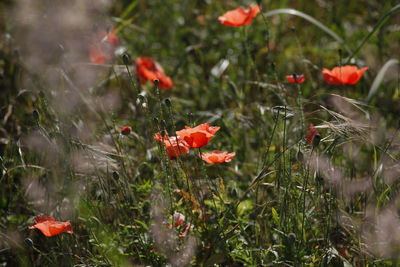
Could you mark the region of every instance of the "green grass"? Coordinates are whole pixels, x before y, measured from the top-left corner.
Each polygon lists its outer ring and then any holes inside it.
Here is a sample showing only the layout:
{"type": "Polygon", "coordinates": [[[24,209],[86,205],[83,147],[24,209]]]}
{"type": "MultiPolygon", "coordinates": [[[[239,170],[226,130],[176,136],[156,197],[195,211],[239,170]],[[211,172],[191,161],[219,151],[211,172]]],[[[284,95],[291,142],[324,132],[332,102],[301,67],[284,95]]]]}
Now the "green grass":
{"type": "Polygon", "coordinates": [[[118,0],[109,5],[85,0],[67,4],[63,1],[4,1],[0,5],[0,263],[4,266],[243,266],[397,266],[399,259],[399,125],[399,5],[394,1],[260,1],[263,11],[249,25],[236,28],[221,25],[216,18],[229,10],[256,4],[248,1],[230,1],[118,0]],[[206,146],[172,160],[165,155],[165,147],[154,139],[154,133],[164,130],[171,136],[186,125],[192,127],[206,122],[221,128],[206,146]],[[88,51],[97,30],[114,27],[121,43],[115,57],[100,65],[90,63],[88,51]],[[174,82],[173,90],[159,90],[150,82],[140,85],[135,67],[135,58],[149,56],[158,61],[174,82]],[[321,69],[348,64],[370,67],[356,85],[329,85],[323,79],[321,69]],[[38,215],[54,216],[58,221],[70,221],[75,233],[46,237],[40,231],[27,229],[38,215]],[[210,165],[201,160],[198,155],[213,150],[236,152],[232,162],[210,165]],[[320,144],[309,144],[304,137],[312,122],[321,135],[320,144]],[[184,225],[177,227],[166,226],[176,211],[185,215],[184,225]],[[299,85],[289,84],[284,77],[294,73],[305,75],[306,81],[299,85]],[[127,125],[133,127],[130,136],[121,135],[120,130],[127,125]],[[179,237],[187,223],[193,225],[186,237],[179,237]],[[129,54],[130,60],[124,64],[123,54],[129,54]]]}

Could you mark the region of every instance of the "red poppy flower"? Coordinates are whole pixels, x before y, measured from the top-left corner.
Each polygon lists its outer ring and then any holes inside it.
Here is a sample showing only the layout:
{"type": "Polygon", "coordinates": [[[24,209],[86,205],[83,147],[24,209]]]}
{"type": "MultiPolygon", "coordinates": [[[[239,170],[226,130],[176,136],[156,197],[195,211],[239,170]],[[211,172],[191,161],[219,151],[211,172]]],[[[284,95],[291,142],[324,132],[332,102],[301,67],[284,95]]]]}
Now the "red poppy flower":
{"type": "Polygon", "coordinates": [[[183,225],[185,220],[185,216],[182,214],[178,212],[174,212],[173,219],[175,227],[178,227],[183,225]]]}
{"type": "Polygon", "coordinates": [[[115,49],[119,46],[119,42],[118,37],[115,33],[116,29],[114,28],[108,32],[104,30],[97,33],[92,39],[92,43],[89,50],[89,57],[91,61],[96,64],[104,64],[108,60],[112,59],[114,56],[115,49]]]}
{"type": "Polygon", "coordinates": [[[369,67],[365,67],[361,69],[359,69],[355,66],[348,65],[340,67],[335,67],[331,70],[324,68],[323,67],[322,73],[326,82],[329,84],[337,85],[344,84],[348,84],[353,85],[358,82],[361,78],[364,72],[369,69],[369,67]]]}
{"type": "Polygon", "coordinates": [[[126,126],[122,128],[121,133],[121,134],[125,135],[129,135],[131,131],[131,127],[130,126],[126,126]]]}
{"type": "Polygon", "coordinates": [[[217,150],[214,150],[214,151],[206,153],[202,153],[201,158],[208,163],[212,164],[213,163],[217,163],[230,162],[235,155],[235,152],[230,153],[226,152],[222,152],[217,150]]]}
{"type": "Polygon", "coordinates": [[[176,132],[176,135],[179,136],[186,141],[189,146],[193,148],[198,148],[203,147],[213,138],[215,134],[220,128],[220,127],[209,126],[209,123],[205,123],[192,128],[185,126],[185,129],[176,132]]]}
{"type": "Polygon", "coordinates": [[[153,82],[154,82],[155,78],[159,80],[159,88],[164,89],[170,89],[173,87],[173,83],[171,79],[171,78],[166,75],[165,74],[163,69],[160,64],[149,57],[140,57],[136,59],[136,70],[142,84],[143,84],[149,80],[153,82]]]}
{"type": "Polygon", "coordinates": [[[305,80],[305,76],[302,74],[300,74],[295,76],[293,75],[287,75],[286,78],[287,81],[293,84],[300,84],[304,82],[305,80]]]}
{"type": "Polygon", "coordinates": [[[306,136],[306,140],[311,144],[313,144],[314,138],[316,136],[320,136],[320,135],[316,129],[315,129],[313,124],[310,124],[309,130],[307,132],[306,136]]]}
{"type": "Polygon", "coordinates": [[[218,19],[223,25],[236,27],[249,24],[253,19],[260,11],[260,7],[258,5],[254,5],[256,6],[253,6],[248,9],[238,8],[227,12],[221,16],[218,17],[218,19]]]}
{"type": "Polygon", "coordinates": [[[168,137],[168,135],[164,136],[164,142],[162,142],[162,137],[160,133],[155,133],[154,138],[158,140],[160,143],[164,143],[166,150],[167,154],[169,155],[170,159],[174,159],[178,156],[183,155],[189,153],[190,147],[181,137],[177,136],[168,137]]]}
{"type": "Polygon", "coordinates": [[[72,226],[69,221],[65,222],[59,222],[54,220],[56,219],[50,216],[40,216],[34,219],[34,220],[36,224],[33,226],[29,227],[29,229],[33,229],[35,228],[40,230],[45,236],[50,237],[65,232],[73,235],[73,231],[72,226]]]}
{"type": "Polygon", "coordinates": [[[179,237],[183,238],[187,236],[190,229],[192,229],[194,227],[191,223],[187,223],[185,227],[179,236],[179,237]]]}

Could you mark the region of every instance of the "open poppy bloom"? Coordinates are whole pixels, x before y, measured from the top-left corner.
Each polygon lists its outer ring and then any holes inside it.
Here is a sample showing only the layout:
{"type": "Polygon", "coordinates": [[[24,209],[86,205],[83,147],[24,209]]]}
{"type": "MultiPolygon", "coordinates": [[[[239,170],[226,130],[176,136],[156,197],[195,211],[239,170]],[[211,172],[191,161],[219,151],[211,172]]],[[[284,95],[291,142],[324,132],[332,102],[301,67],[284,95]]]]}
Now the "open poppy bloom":
{"type": "Polygon", "coordinates": [[[293,84],[300,84],[304,82],[305,80],[305,76],[302,74],[298,74],[300,75],[287,75],[286,78],[287,81],[293,84]]]}
{"type": "Polygon", "coordinates": [[[29,229],[39,229],[45,236],[50,237],[65,232],[73,235],[73,231],[72,226],[69,221],[65,222],[61,222],[55,221],[55,218],[50,216],[40,216],[34,219],[34,220],[36,224],[33,226],[29,227],[29,229]]]}
{"type": "Polygon", "coordinates": [[[210,127],[209,123],[205,123],[192,128],[185,126],[185,129],[178,131],[176,131],[176,135],[179,136],[186,141],[189,146],[193,148],[199,148],[203,147],[213,138],[215,134],[220,128],[221,127],[216,127],[212,126],[210,127]]]}
{"type": "Polygon", "coordinates": [[[201,158],[206,162],[211,164],[213,163],[217,163],[230,162],[233,158],[235,156],[235,152],[230,153],[226,152],[222,152],[217,150],[214,150],[214,151],[206,153],[202,153],[201,158]]]}
{"type": "Polygon", "coordinates": [[[192,223],[187,223],[183,230],[179,236],[179,237],[183,238],[187,237],[188,233],[190,229],[193,229],[194,225],[190,224],[192,223]]]}
{"type": "Polygon", "coordinates": [[[185,220],[185,216],[182,214],[178,212],[174,212],[173,219],[175,226],[176,227],[182,226],[183,225],[185,220]]]}
{"type": "Polygon", "coordinates": [[[142,84],[143,84],[149,80],[154,83],[154,80],[157,79],[159,80],[159,88],[164,89],[170,89],[173,87],[173,83],[171,79],[171,78],[166,75],[165,74],[163,69],[160,64],[149,57],[140,57],[136,59],[136,70],[142,84]]]}
{"type": "Polygon", "coordinates": [[[107,60],[111,60],[114,56],[115,49],[119,46],[119,42],[118,37],[115,33],[116,29],[114,28],[108,32],[104,30],[97,33],[92,39],[92,43],[89,49],[89,57],[91,61],[96,64],[104,64],[107,60]]]}
{"type": "Polygon", "coordinates": [[[260,7],[258,5],[254,5],[256,6],[253,6],[248,9],[238,8],[227,12],[221,16],[218,17],[218,19],[223,25],[236,27],[249,24],[253,19],[260,11],[260,7]]]}
{"type": "Polygon", "coordinates": [[[337,85],[344,84],[348,84],[353,85],[358,82],[361,78],[364,72],[370,68],[368,66],[361,69],[359,69],[355,66],[350,65],[346,65],[346,66],[339,67],[335,67],[331,70],[324,68],[323,67],[322,73],[326,82],[329,84],[337,85]]]}
{"type": "MultiPolygon", "coordinates": [[[[319,139],[320,139],[321,136],[320,136],[319,132],[315,129],[313,124],[310,124],[309,130],[308,130],[306,135],[306,139],[309,143],[314,145],[314,138],[317,137],[319,139]]],[[[318,143],[319,141],[318,139],[318,143]]]]}
{"type": "Polygon", "coordinates": [[[154,136],[155,140],[156,139],[161,143],[165,145],[166,151],[169,156],[170,159],[174,159],[178,156],[183,155],[189,153],[190,147],[181,137],[177,136],[168,137],[166,134],[164,137],[164,142],[160,133],[156,133],[154,136]]]}

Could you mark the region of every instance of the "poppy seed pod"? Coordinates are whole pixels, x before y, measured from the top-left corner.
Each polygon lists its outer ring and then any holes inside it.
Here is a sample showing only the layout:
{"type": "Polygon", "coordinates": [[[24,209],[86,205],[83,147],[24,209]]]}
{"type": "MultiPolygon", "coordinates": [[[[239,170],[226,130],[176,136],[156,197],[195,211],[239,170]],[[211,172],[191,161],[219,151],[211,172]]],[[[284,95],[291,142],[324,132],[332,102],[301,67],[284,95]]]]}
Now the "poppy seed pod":
{"type": "Polygon", "coordinates": [[[24,240],[26,245],[30,247],[33,247],[33,243],[32,239],[28,238],[27,238],[24,240]]]}
{"type": "Polygon", "coordinates": [[[40,116],[38,111],[35,109],[32,113],[33,117],[35,121],[39,121],[40,116]]]}
{"type": "Polygon", "coordinates": [[[129,65],[130,61],[130,57],[129,54],[125,53],[124,53],[122,57],[123,62],[125,65],[129,65]]]}
{"type": "Polygon", "coordinates": [[[321,135],[320,134],[316,134],[313,139],[312,142],[313,147],[317,147],[319,144],[321,139],[321,135]]]}
{"type": "Polygon", "coordinates": [[[296,235],[293,233],[289,233],[287,239],[290,244],[293,244],[296,240],[296,235]]]}
{"type": "Polygon", "coordinates": [[[159,121],[158,118],[154,117],[153,116],[153,120],[154,124],[158,125],[159,121]]]}
{"type": "Polygon", "coordinates": [[[171,107],[171,102],[169,98],[166,98],[165,101],[165,103],[167,107],[171,107]]]}
{"type": "Polygon", "coordinates": [[[154,84],[157,88],[159,85],[159,80],[158,79],[154,79],[154,84]]]}

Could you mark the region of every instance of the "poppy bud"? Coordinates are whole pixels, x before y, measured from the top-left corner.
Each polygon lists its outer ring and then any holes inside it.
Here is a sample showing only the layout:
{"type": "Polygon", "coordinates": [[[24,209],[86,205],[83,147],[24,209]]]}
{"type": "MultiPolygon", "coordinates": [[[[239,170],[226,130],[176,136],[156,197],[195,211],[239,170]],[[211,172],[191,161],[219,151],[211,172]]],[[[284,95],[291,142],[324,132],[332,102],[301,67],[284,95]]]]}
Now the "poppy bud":
{"type": "Polygon", "coordinates": [[[153,120],[154,124],[158,125],[159,121],[158,118],[154,117],[153,116],[153,120]]]}
{"type": "Polygon", "coordinates": [[[129,54],[125,53],[124,53],[122,57],[123,62],[125,65],[129,65],[130,61],[130,57],[129,54]]]}
{"type": "Polygon", "coordinates": [[[166,98],[165,101],[165,103],[167,107],[171,107],[171,102],[169,98],[166,98]]]}
{"type": "Polygon", "coordinates": [[[317,134],[316,134],[313,139],[312,142],[313,147],[317,147],[319,144],[321,139],[321,135],[317,134]]]}
{"type": "Polygon", "coordinates": [[[119,175],[117,171],[113,171],[112,175],[115,180],[119,180],[119,175]]]}
{"type": "Polygon", "coordinates": [[[39,121],[39,116],[40,118],[39,113],[36,109],[35,109],[32,114],[35,121],[39,121]]]}
{"type": "Polygon", "coordinates": [[[33,247],[33,243],[32,239],[28,238],[27,238],[24,240],[26,245],[30,247],[33,247]]]}
{"type": "Polygon", "coordinates": [[[121,133],[121,134],[125,135],[129,135],[131,131],[131,127],[130,126],[126,126],[122,128],[121,133]]]}
{"type": "Polygon", "coordinates": [[[288,236],[288,241],[291,245],[292,244],[296,241],[296,235],[293,233],[289,233],[288,236]]]}
{"type": "Polygon", "coordinates": [[[158,79],[154,79],[154,81],[153,82],[156,87],[158,87],[159,83],[159,80],[158,79]]]}

